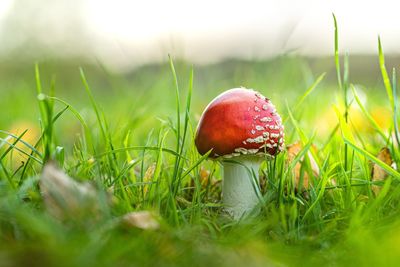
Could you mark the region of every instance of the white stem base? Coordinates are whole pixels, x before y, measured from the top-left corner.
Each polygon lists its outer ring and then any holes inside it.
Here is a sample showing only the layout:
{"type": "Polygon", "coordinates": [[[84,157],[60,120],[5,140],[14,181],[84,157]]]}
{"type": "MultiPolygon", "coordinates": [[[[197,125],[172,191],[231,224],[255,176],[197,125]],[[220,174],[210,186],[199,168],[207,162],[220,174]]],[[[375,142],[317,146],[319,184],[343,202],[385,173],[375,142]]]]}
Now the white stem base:
{"type": "Polygon", "coordinates": [[[247,214],[255,208],[259,202],[260,191],[259,190],[259,167],[262,159],[257,158],[250,158],[236,157],[232,159],[240,163],[223,162],[223,175],[222,198],[226,211],[236,220],[247,214]],[[251,169],[255,176],[252,176],[251,169]]]}

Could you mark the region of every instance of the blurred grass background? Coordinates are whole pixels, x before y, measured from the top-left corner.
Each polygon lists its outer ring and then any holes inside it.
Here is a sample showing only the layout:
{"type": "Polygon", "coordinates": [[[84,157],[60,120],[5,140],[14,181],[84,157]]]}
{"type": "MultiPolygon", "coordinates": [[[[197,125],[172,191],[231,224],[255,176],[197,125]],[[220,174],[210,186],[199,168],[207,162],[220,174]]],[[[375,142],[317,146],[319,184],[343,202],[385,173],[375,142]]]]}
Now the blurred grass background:
{"type": "MultiPolygon", "coordinates": [[[[308,108],[302,110],[305,119],[301,121],[311,131],[316,128],[324,135],[329,124],[317,125],[331,119],[333,124],[337,119],[331,108],[337,99],[338,89],[334,63],[331,58],[307,58],[287,55],[264,61],[248,61],[230,60],[212,65],[194,66],[194,83],[192,112],[197,119],[209,101],[221,92],[230,88],[241,86],[258,90],[273,100],[284,112],[286,103],[293,106],[297,98],[307,90],[319,75],[326,72],[325,76],[315,92],[307,98],[308,108]]],[[[121,119],[124,127],[134,122],[141,125],[135,134],[141,135],[137,140],[144,140],[146,132],[157,126],[157,118],[166,118],[175,112],[172,77],[167,63],[143,66],[127,73],[114,73],[102,65],[87,64],[77,61],[50,60],[39,63],[44,88],[50,88],[50,83],[55,82],[56,95],[84,113],[93,116],[93,112],[87,107],[88,99],[79,75],[79,67],[83,68],[99,103],[109,118],[112,127],[120,127],[121,119]]],[[[38,124],[38,114],[33,64],[4,61],[0,70],[0,103],[6,112],[0,119],[1,129],[19,128],[18,123],[38,124]]],[[[350,56],[350,80],[359,88],[368,107],[375,113],[382,113],[382,118],[386,111],[383,107],[386,100],[377,58],[372,56],[350,56]]],[[[65,114],[69,119],[59,122],[57,129],[62,132],[70,145],[74,142],[74,136],[80,132],[79,122],[72,119],[72,114],[65,114]]],[[[182,61],[175,63],[182,85],[188,82],[190,64],[182,61]]],[[[396,57],[388,57],[386,61],[388,69],[395,65],[400,59],[396,57]]]]}

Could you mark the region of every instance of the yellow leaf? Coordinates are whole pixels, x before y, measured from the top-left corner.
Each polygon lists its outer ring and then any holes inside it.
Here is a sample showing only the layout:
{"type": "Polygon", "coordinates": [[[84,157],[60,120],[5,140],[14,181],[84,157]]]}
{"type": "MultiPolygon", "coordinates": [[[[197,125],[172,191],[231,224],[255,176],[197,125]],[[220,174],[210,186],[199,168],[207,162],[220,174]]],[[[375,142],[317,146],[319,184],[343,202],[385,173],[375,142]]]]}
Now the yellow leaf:
{"type": "MultiPolygon", "coordinates": [[[[288,146],[287,147],[288,159],[287,159],[289,164],[293,161],[303,148],[300,142],[298,141],[288,146]]],[[[304,161],[304,157],[298,161],[295,165],[293,170],[294,172],[294,176],[295,188],[298,190],[300,187],[299,182],[300,184],[301,174],[301,165],[302,165],[304,161]]],[[[306,155],[309,159],[312,171],[313,176],[318,177],[319,175],[319,168],[315,160],[310,151],[308,151],[306,155]]],[[[308,173],[304,171],[303,178],[303,183],[301,187],[302,188],[306,190],[310,189],[309,188],[310,181],[310,177],[308,173]]],[[[313,145],[312,144],[311,149],[317,150],[315,146],[313,145]]]]}
{"type": "MultiPolygon", "coordinates": [[[[372,177],[372,181],[381,181],[385,180],[388,176],[387,172],[384,170],[378,165],[374,163],[372,168],[372,172],[371,177],[372,177]]],[[[387,147],[383,147],[380,151],[377,156],[377,158],[386,164],[390,166],[393,164],[393,160],[391,156],[390,151],[387,147]]],[[[372,189],[376,196],[380,191],[381,190],[381,186],[376,185],[372,185],[372,189]]]]}

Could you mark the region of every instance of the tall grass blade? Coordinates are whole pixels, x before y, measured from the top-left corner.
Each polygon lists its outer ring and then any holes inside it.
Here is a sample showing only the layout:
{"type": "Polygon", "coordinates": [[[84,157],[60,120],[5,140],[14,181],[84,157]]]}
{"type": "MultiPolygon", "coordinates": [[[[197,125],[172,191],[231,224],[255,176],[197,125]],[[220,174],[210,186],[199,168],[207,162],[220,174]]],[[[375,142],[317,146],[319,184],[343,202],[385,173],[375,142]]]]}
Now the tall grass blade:
{"type": "Polygon", "coordinates": [[[339,88],[342,89],[342,85],[341,70],[340,66],[339,49],[339,44],[338,27],[336,17],[334,14],[332,14],[334,22],[334,48],[335,62],[337,77],[339,88]]]}
{"type": "Polygon", "coordinates": [[[386,68],[385,64],[385,60],[383,50],[382,48],[380,36],[378,36],[378,45],[379,59],[379,63],[382,76],[384,84],[389,100],[389,101],[393,111],[394,109],[394,102],[393,91],[388,74],[386,68]]]}
{"type": "Polygon", "coordinates": [[[386,172],[390,175],[399,180],[400,180],[400,173],[395,170],[390,166],[389,166],[379,159],[367,151],[361,148],[356,145],[350,140],[346,138],[344,138],[345,143],[346,143],[356,151],[376,164],[380,167],[386,172]]]}

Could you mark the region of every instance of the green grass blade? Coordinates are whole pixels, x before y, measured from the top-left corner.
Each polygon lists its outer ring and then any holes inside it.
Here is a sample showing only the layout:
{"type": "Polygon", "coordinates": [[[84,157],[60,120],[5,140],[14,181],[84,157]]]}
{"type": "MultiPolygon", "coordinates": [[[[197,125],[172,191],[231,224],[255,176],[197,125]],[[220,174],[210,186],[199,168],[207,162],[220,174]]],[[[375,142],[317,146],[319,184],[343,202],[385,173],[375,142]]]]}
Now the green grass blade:
{"type": "MultiPolygon", "coordinates": [[[[180,111],[180,97],[179,86],[177,76],[173,62],[173,61],[170,55],[169,57],[169,61],[174,81],[175,88],[176,114],[177,118],[176,135],[176,152],[180,155],[184,144],[181,144],[181,140],[180,111]]],[[[179,175],[180,163],[180,157],[176,156],[175,158],[174,171],[172,177],[171,187],[172,191],[172,198],[174,198],[177,193],[180,179],[179,175]]]]}
{"type": "Polygon", "coordinates": [[[107,137],[106,133],[100,113],[97,103],[95,100],[93,95],[86,78],[84,72],[82,68],[80,68],[80,73],[81,79],[87,94],[89,97],[91,104],[96,116],[97,120],[98,121],[102,136],[105,142],[106,140],[107,142],[107,137]]]}
{"type": "Polygon", "coordinates": [[[113,153],[123,153],[130,150],[137,151],[150,150],[157,151],[161,149],[164,152],[170,153],[172,155],[187,160],[187,159],[175,151],[171,149],[165,148],[161,148],[157,146],[128,146],[130,147],[116,148],[111,151],[107,151],[93,156],[96,158],[104,157],[113,153]]]}
{"type": "Polygon", "coordinates": [[[395,170],[390,166],[389,166],[379,159],[367,151],[357,146],[352,142],[346,138],[344,138],[344,142],[346,143],[357,152],[359,153],[373,162],[383,169],[385,172],[397,179],[400,180],[400,173],[395,170]]]}
{"type": "Polygon", "coordinates": [[[187,176],[190,172],[198,166],[205,160],[207,159],[212,150],[209,151],[205,154],[201,156],[198,160],[189,167],[180,177],[181,180],[187,176]]]}
{"type": "Polygon", "coordinates": [[[337,77],[339,88],[342,89],[342,83],[341,72],[339,54],[339,44],[338,27],[336,17],[334,14],[332,14],[334,22],[334,48],[335,62],[337,77]]]}
{"type": "Polygon", "coordinates": [[[354,87],[354,85],[351,85],[351,89],[354,97],[363,114],[367,117],[368,121],[372,124],[375,129],[383,139],[385,142],[389,139],[373,118],[368,112],[362,103],[354,87]]]}
{"type": "MultiPolygon", "coordinates": [[[[30,150],[32,151],[30,154],[28,153],[16,146],[17,143],[22,141],[22,139],[21,139],[23,136],[27,131],[26,129],[21,135],[17,136],[16,135],[15,141],[11,143],[9,142],[5,139],[0,138],[1,141],[9,146],[9,147],[0,157],[0,161],[13,149],[14,149],[27,156],[28,156],[28,162],[30,158],[41,164],[43,163],[42,158],[43,156],[33,147],[34,148],[30,150]],[[39,154],[37,155],[41,158],[38,158],[33,156],[33,153],[39,154]]],[[[30,145],[29,148],[31,147],[30,145]]]]}
{"type": "Polygon", "coordinates": [[[383,50],[382,48],[380,36],[378,36],[378,44],[379,60],[379,64],[383,80],[384,84],[389,100],[389,101],[393,111],[394,107],[394,100],[392,90],[393,90],[391,85],[390,81],[386,68],[385,64],[385,60],[383,50]]]}
{"type": "Polygon", "coordinates": [[[398,124],[398,107],[397,88],[397,84],[396,71],[394,67],[392,72],[393,96],[394,101],[393,110],[393,120],[395,137],[398,145],[400,148],[400,132],[398,124]]]}
{"type": "Polygon", "coordinates": [[[57,97],[50,97],[53,99],[65,105],[65,109],[68,109],[78,120],[82,126],[84,130],[84,134],[89,147],[91,147],[92,148],[94,153],[95,153],[95,147],[94,147],[90,129],[83,117],[80,114],[74,107],[67,102],[57,97]]]}
{"type": "MultiPolygon", "coordinates": [[[[31,150],[31,151],[39,156],[39,158],[41,158],[43,157],[42,153],[41,153],[33,146],[27,142],[26,142],[18,136],[6,131],[0,130],[0,133],[2,133],[10,136],[14,138],[15,139],[19,139],[20,144],[21,143],[31,150]]],[[[27,131],[28,131],[28,129],[24,130],[27,131]]]]}
{"type": "Polygon", "coordinates": [[[325,72],[318,76],[317,78],[314,82],[306,91],[296,102],[296,104],[294,108],[292,109],[295,111],[300,107],[309,94],[311,94],[314,90],[320,83],[324,78],[326,74],[325,72]]]}

